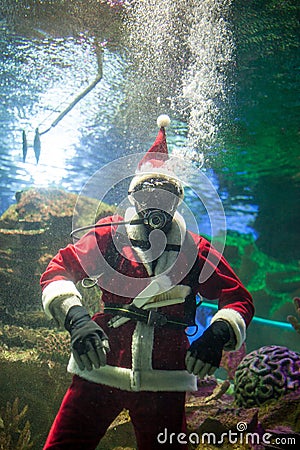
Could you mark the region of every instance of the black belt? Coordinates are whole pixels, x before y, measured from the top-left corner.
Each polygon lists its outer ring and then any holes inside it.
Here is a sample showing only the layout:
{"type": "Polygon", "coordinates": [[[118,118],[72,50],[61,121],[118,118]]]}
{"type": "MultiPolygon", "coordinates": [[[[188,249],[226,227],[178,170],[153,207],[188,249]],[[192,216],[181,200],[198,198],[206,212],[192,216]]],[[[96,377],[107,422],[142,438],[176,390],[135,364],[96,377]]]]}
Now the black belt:
{"type": "Polygon", "coordinates": [[[137,307],[131,304],[127,305],[119,304],[112,304],[104,306],[104,312],[109,313],[117,317],[112,318],[109,324],[113,326],[114,321],[118,320],[120,316],[137,321],[145,322],[147,325],[159,327],[165,326],[176,329],[184,329],[189,326],[194,325],[183,321],[179,320],[175,317],[169,316],[156,311],[150,310],[145,310],[137,307]]]}

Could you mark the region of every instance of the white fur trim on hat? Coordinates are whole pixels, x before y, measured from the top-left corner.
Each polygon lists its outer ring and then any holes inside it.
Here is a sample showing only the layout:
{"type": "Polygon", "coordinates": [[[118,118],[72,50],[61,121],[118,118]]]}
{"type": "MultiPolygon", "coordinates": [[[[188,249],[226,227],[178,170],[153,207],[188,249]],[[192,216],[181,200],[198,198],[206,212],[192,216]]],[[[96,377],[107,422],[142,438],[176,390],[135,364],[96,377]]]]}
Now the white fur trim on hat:
{"type": "MultiPolygon", "coordinates": [[[[148,172],[146,167],[144,171],[144,165],[143,167],[143,172],[134,176],[130,183],[128,190],[129,194],[133,191],[137,185],[145,181],[154,177],[159,177],[174,184],[179,186],[178,187],[182,193],[180,197],[179,196],[180,201],[182,201],[184,197],[184,188],[182,184],[179,179],[178,179],[172,174],[168,171],[161,168],[159,168],[154,171],[153,167],[149,167],[149,171],[148,172]]],[[[131,204],[134,204],[134,202],[129,198],[131,204]]]]}
{"type": "Polygon", "coordinates": [[[239,313],[233,309],[227,308],[223,308],[218,311],[212,318],[211,323],[212,323],[218,320],[223,320],[227,322],[231,325],[233,331],[236,339],[236,344],[234,348],[228,348],[227,349],[225,345],[225,350],[237,350],[240,348],[246,337],[246,326],[245,322],[240,313],[239,313]]]}
{"type": "Polygon", "coordinates": [[[51,282],[49,285],[47,285],[43,291],[42,298],[43,307],[47,316],[50,318],[53,318],[52,314],[50,310],[50,306],[53,301],[59,298],[63,299],[74,296],[78,298],[78,304],[81,305],[80,301],[82,297],[80,293],[73,282],[69,280],[59,280],[51,282]]]}

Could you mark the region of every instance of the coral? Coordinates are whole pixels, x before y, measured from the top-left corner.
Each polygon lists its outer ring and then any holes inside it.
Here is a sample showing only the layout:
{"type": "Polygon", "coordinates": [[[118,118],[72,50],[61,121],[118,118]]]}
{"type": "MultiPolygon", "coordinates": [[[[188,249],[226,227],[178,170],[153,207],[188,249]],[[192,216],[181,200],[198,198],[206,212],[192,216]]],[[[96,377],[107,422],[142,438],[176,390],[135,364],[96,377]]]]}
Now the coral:
{"type": "Polygon", "coordinates": [[[26,450],[32,448],[33,444],[31,440],[30,424],[28,419],[22,429],[22,422],[27,414],[28,406],[25,406],[21,412],[19,412],[19,400],[20,399],[16,398],[12,405],[8,401],[6,407],[7,408],[1,408],[1,419],[0,442],[0,450],[26,450]]]}
{"type": "Polygon", "coordinates": [[[230,384],[229,380],[225,380],[225,381],[218,385],[217,386],[214,390],[212,394],[204,399],[204,403],[206,403],[206,404],[219,399],[225,394],[230,386],[230,384]]]}
{"type": "Polygon", "coordinates": [[[300,354],[290,350],[287,347],[275,346],[265,346],[248,354],[239,365],[236,371],[234,380],[235,388],[235,398],[238,405],[246,408],[261,405],[270,400],[277,399],[291,391],[300,389],[300,354]]]}
{"type": "MultiPolygon", "coordinates": [[[[230,402],[218,403],[214,405],[207,406],[199,404],[197,408],[188,406],[186,407],[187,427],[189,434],[193,433],[199,436],[200,444],[197,449],[202,450],[207,449],[211,450],[220,448],[229,449],[237,448],[241,450],[244,449],[249,449],[249,445],[243,444],[239,438],[239,446],[235,447],[224,440],[223,445],[217,444],[218,440],[220,443],[224,436],[231,431],[233,433],[237,433],[237,423],[243,423],[247,428],[247,432],[255,432],[258,425],[258,409],[254,408],[245,410],[236,409],[230,402]],[[207,439],[209,433],[211,433],[211,439],[207,439]]],[[[193,445],[188,448],[195,448],[193,445]]]]}
{"type": "Polygon", "coordinates": [[[19,351],[30,350],[31,357],[35,356],[37,360],[48,363],[51,367],[55,363],[60,363],[65,364],[70,354],[70,341],[68,333],[64,331],[58,331],[44,328],[34,329],[10,325],[5,325],[0,328],[0,350],[10,350],[11,354],[19,351]]]}
{"type": "MultiPolygon", "coordinates": [[[[46,439],[47,434],[54,419],[66,390],[69,385],[72,377],[66,373],[66,364],[41,361],[29,350],[17,353],[15,349],[11,349],[6,352],[0,351],[0,371],[1,375],[0,404],[4,406],[18,397],[20,406],[28,405],[28,409],[26,413],[26,418],[30,423],[30,430],[34,445],[31,449],[37,450],[41,450],[46,439]]],[[[15,450],[17,448],[5,446],[4,449],[0,445],[0,450],[15,450]]],[[[20,422],[20,430],[24,424],[20,422]]]]}
{"type": "Polygon", "coordinates": [[[66,363],[70,355],[71,350],[69,334],[66,332],[60,332],[52,330],[43,330],[39,337],[36,348],[38,352],[38,356],[39,360],[53,363],[57,362],[62,363],[66,363]]]}
{"type": "Polygon", "coordinates": [[[34,348],[36,344],[39,335],[38,331],[34,330],[13,325],[5,325],[0,328],[0,345],[4,345],[5,347],[10,348],[19,347],[23,349],[27,349],[34,348]]]}

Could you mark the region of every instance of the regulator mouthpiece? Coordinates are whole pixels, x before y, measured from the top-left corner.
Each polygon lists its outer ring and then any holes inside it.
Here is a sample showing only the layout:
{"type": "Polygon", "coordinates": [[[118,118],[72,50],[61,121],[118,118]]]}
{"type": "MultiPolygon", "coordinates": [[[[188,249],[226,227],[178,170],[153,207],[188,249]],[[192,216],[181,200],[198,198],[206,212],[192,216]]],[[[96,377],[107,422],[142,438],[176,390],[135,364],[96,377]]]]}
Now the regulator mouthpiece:
{"type": "Polygon", "coordinates": [[[143,220],[145,225],[154,230],[155,229],[163,229],[172,221],[172,217],[167,213],[163,211],[154,209],[155,210],[150,210],[146,211],[143,215],[143,220]]]}

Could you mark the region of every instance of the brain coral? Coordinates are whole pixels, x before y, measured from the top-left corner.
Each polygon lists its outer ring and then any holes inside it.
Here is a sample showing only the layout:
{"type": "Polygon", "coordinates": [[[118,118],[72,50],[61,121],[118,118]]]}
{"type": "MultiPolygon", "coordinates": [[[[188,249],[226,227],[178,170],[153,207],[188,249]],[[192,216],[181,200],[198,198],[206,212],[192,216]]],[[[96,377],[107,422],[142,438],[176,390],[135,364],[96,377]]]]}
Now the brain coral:
{"type": "Polygon", "coordinates": [[[278,398],[290,391],[300,388],[300,353],[292,351],[285,347],[275,346],[264,346],[250,353],[243,358],[236,371],[234,380],[235,388],[235,397],[236,401],[239,406],[248,407],[258,406],[269,400],[278,398]]]}

